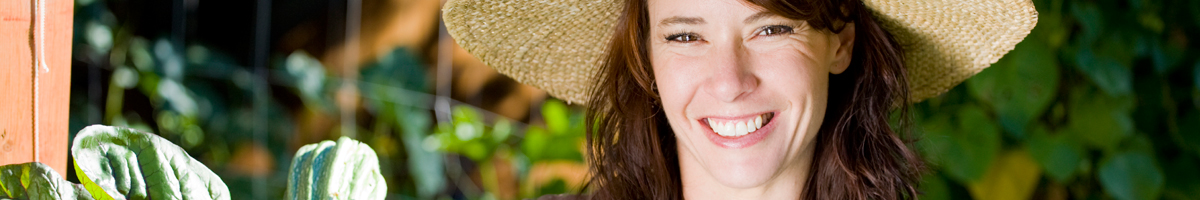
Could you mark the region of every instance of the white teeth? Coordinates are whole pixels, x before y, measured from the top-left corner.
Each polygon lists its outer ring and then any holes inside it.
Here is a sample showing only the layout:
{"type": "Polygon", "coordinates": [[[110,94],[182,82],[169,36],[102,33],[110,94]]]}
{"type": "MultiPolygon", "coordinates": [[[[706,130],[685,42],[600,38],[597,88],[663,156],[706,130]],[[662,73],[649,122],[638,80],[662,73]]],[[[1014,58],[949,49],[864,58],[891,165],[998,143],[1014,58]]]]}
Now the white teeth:
{"type": "Polygon", "coordinates": [[[758,125],[754,124],[754,122],[748,121],[747,123],[746,121],[747,128],[747,132],[753,132],[759,128],[758,125]]]}
{"type": "Polygon", "coordinates": [[[725,122],[727,123],[723,123],[723,127],[727,135],[728,135],[732,136],[738,134],[735,132],[735,128],[733,124],[729,122],[725,122]]]}
{"type": "Polygon", "coordinates": [[[706,121],[715,133],[716,132],[718,135],[730,137],[745,135],[753,132],[757,130],[762,128],[763,124],[763,116],[761,115],[754,118],[753,120],[732,122],[715,122],[711,119],[707,119],[706,121]]]}
{"type": "Polygon", "coordinates": [[[721,131],[722,135],[728,136],[732,136],[735,134],[732,126],[728,123],[720,123],[721,125],[721,131]]]}
{"type": "Polygon", "coordinates": [[[761,128],[763,119],[762,115],[760,115],[755,118],[754,123],[756,127],[756,129],[759,128],[761,128]]]}
{"type": "Polygon", "coordinates": [[[742,135],[747,134],[747,131],[745,123],[737,122],[735,122],[735,129],[734,133],[737,135],[742,135]]]}

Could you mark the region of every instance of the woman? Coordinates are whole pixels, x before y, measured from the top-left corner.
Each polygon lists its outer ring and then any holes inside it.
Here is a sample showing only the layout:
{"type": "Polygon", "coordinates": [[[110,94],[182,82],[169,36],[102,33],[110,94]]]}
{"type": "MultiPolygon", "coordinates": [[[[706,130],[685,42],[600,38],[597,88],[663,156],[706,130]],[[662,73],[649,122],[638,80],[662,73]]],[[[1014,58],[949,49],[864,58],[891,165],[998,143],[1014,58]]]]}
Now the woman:
{"type": "Polygon", "coordinates": [[[1029,33],[1036,22],[1036,11],[1028,0],[913,1],[860,0],[628,0],[624,1],[456,0],[448,2],[443,12],[447,28],[459,44],[488,65],[517,80],[544,89],[552,95],[575,103],[586,103],[589,118],[588,157],[591,178],[589,198],[610,199],[915,199],[922,161],[907,145],[903,128],[893,129],[889,118],[891,111],[905,112],[908,103],[936,96],[997,61],[1029,33]]]}

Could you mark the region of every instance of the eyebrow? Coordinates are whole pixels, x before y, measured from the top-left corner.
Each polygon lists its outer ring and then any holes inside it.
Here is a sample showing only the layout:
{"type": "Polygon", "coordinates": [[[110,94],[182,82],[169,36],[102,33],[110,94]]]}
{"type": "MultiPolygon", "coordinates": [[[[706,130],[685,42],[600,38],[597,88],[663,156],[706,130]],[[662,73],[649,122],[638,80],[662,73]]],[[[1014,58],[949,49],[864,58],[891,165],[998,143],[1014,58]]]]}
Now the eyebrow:
{"type": "MultiPolygon", "coordinates": [[[[696,17],[692,17],[674,16],[661,20],[658,26],[660,27],[679,24],[692,25],[698,25],[707,23],[703,18],[696,17]]],[[[744,23],[750,23],[770,17],[776,14],[766,11],[762,11],[748,17],[744,21],[744,23]]]]}
{"type": "Polygon", "coordinates": [[[658,25],[660,27],[678,24],[695,25],[705,24],[706,23],[703,18],[695,17],[690,17],[674,16],[662,20],[658,25]]]}

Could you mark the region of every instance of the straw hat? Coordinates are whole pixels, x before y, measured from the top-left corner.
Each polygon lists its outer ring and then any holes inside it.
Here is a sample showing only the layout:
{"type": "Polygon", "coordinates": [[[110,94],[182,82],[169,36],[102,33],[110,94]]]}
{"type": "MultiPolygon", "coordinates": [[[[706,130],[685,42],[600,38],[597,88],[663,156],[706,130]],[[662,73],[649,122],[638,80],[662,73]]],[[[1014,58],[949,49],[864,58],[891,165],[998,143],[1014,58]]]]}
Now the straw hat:
{"type": "MultiPolygon", "coordinates": [[[[589,89],[595,82],[593,76],[601,64],[608,43],[622,8],[619,0],[449,0],[443,9],[445,24],[449,32],[463,48],[499,72],[527,84],[546,90],[550,95],[574,103],[586,103],[589,97],[589,89]]],[[[862,0],[878,22],[892,34],[905,51],[906,65],[909,75],[909,86],[913,103],[939,95],[996,62],[1026,36],[1036,24],[1037,12],[1030,0],[862,0]]]]}

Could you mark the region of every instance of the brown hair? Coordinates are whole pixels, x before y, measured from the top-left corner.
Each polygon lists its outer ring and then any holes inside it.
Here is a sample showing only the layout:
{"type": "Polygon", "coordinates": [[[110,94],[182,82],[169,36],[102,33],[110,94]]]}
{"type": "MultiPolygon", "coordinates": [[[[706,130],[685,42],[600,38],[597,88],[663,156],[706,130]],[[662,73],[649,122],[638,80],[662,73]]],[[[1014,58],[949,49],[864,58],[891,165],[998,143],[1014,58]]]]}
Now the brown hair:
{"type": "MultiPolygon", "coordinates": [[[[906,128],[893,129],[889,124],[889,112],[894,109],[900,112],[902,126],[906,125],[907,109],[909,96],[903,64],[902,50],[889,33],[877,24],[859,0],[746,0],[784,17],[808,21],[813,28],[841,32],[846,22],[854,22],[856,31],[851,66],[841,74],[830,76],[829,97],[825,119],[816,137],[816,150],[805,188],[804,199],[903,199],[916,198],[916,184],[923,165],[919,157],[909,149],[901,134],[906,128]]],[[[592,197],[599,199],[680,199],[682,195],[676,140],[659,103],[647,52],[649,25],[646,0],[627,0],[597,78],[588,107],[587,159],[591,165],[589,187],[593,187],[592,197]]]]}

